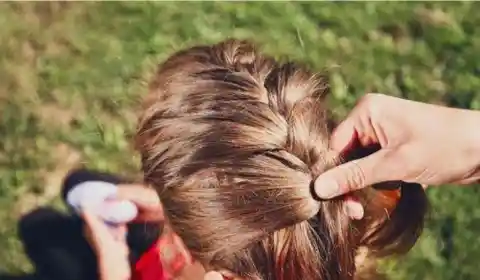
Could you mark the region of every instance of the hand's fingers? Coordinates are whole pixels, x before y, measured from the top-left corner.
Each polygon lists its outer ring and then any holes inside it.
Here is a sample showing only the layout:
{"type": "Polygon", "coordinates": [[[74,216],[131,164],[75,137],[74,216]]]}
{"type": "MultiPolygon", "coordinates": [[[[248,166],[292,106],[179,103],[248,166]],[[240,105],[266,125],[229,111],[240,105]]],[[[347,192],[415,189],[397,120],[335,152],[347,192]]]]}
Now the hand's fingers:
{"type": "Polygon", "coordinates": [[[121,242],[125,242],[126,240],[127,232],[127,228],[124,224],[120,224],[122,225],[109,226],[109,230],[111,234],[115,240],[121,242]]]}
{"type": "Polygon", "coordinates": [[[360,220],[363,218],[364,214],[364,209],[361,203],[352,197],[350,196],[346,198],[345,199],[345,209],[347,214],[351,219],[360,220]]]}
{"type": "MultiPolygon", "coordinates": [[[[315,184],[315,193],[321,198],[328,199],[348,193],[365,187],[377,183],[384,181],[394,180],[396,178],[388,178],[393,174],[388,174],[383,166],[388,166],[389,151],[385,150],[381,150],[373,154],[358,160],[351,161],[327,171],[316,179],[315,184]]],[[[391,170],[390,166],[387,170],[391,170]]]]}
{"type": "Polygon", "coordinates": [[[223,280],[223,278],[222,274],[219,273],[215,271],[209,271],[211,272],[207,272],[204,277],[204,280],[223,280]]]}
{"type": "Polygon", "coordinates": [[[142,185],[118,185],[118,191],[117,195],[118,199],[123,199],[128,200],[132,202],[138,207],[139,213],[135,220],[140,221],[164,221],[164,216],[163,209],[161,205],[159,197],[155,190],[146,187],[142,185]]]}
{"type": "Polygon", "coordinates": [[[101,240],[107,240],[113,238],[108,228],[95,214],[91,213],[87,210],[82,211],[82,217],[86,225],[84,229],[84,233],[86,238],[89,242],[92,247],[99,249],[96,247],[104,242],[101,240]]]}
{"type": "Polygon", "coordinates": [[[118,189],[117,197],[120,199],[124,199],[129,200],[134,203],[139,207],[148,209],[161,207],[161,205],[159,197],[156,191],[143,185],[131,185],[119,184],[118,189]]]}
{"type": "Polygon", "coordinates": [[[343,122],[339,124],[333,132],[331,138],[331,149],[341,154],[346,152],[351,149],[355,141],[356,135],[354,124],[354,122],[348,119],[343,122]]]}
{"type": "Polygon", "coordinates": [[[110,226],[106,224],[94,214],[84,211],[82,214],[84,220],[86,224],[85,231],[86,237],[89,243],[98,255],[106,256],[113,253],[117,256],[112,258],[117,260],[117,257],[127,257],[129,253],[128,247],[126,243],[126,237],[127,229],[124,224],[120,225],[110,226]]]}
{"type": "Polygon", "coordinates": [[[87,233],[89,238],[93,238],[96,240],[107,240],[113,238],[119,241],[123,241],[126,239],[127,229],[125,224],[112,225],[108,225],[98,217],[94,214],[89,212],[88,210],[82,212],[83,221],[84,220],[87,226],[87,233]]]}
{"type": "Polygon", "coordinates": [[[334,130],[330,139],[331,149],[341,154],[346,153],[353,147],[355,142],[358,138],[358,131],[364,130],[361,127],[362,122],[361,121],[362,111],[364,111],[362,104],[364,99],[363,97],[355,107],[351,110],[346,119],[337,126],[334,130]]]}
{"type": "Polygon", "coordinates": [[[359,100],[358,104],[354,107],[345,120],[337,126],[331,137],[331,148],[337,152],[342,153],[346,153],[352,148],[357,140],[360,144],[360,145],[365,147],[374,144],[378,144],[384,135],[377,135],[378,129],[372,123],[373,111],[378,111],[382,103],[378,102],[384,97],[379,97],[379,94],[368,94],[359,100]]]}
{"type": "Polygon", "coordinates": [[[139,212],[137,216],[134,220],[134,221],[141,222],[160,222],[165,220],[164,214],[163,213],[163,209],[159,208],[161,209],[153,210],[139,210],[139,212]]]}
{"type": "Polygon", "coordinates": [[[108,228],[101,219],[98,218],[95,214],[91,213],[87,210],[82,211],[82,217],[86,224],[89,230],[90,235],[95,238],[100,237],[109,236],[109,232],[108,228]]]}

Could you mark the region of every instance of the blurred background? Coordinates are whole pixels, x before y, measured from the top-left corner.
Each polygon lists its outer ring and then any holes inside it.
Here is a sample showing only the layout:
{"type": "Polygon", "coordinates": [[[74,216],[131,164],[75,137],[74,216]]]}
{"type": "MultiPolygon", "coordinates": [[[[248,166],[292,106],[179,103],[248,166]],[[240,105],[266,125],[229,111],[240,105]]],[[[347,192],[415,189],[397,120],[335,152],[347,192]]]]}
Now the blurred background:
{"type": "MultiPolygon", "coordinates": [[[[340,117],[344,116],[364,92],[380,92],[421,101],[480,110],[480,3],[470,2],[447,3],[393,2],[348,3],[280,2],[223,3],[217,2],[159,2],[155,3],[113,2],[106,3],[80,2],[7,3],[0,4],[0,274],[28,272],[31,268],[16,234],[17,221],[21,215],[40,205],[58,205],[58,194],[62,178],[72,167],[82,164],[95,169],[126,174],[137,174],[138,160],[132,151],[129,138],[136,122],[136,110],[139,98],[146,93],[145,85],[156,65],[176,50],[200,43],[213,43],[228,37],[254,39],[267,53],[304,62],[316,69],[328,71],[333,88],[332,97],[335,113],[340,117]]],[[[420,241],[407,257],[386,261],[382,267],[392,279],[480,279],[480,188],[443,188],[428,190],[432,208],[427,227],[420,241]]]]}

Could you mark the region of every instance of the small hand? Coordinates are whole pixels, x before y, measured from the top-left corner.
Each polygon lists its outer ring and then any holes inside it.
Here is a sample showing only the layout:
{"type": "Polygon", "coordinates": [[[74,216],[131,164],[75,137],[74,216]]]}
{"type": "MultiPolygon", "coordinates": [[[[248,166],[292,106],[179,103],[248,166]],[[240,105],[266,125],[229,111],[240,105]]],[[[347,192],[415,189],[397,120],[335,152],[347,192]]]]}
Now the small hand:
{"type": "Polygon", "coordinates": [[[131,274],[129,261],[128,257],[129,253],[128,247],[126,243],[126,225],[120,225],[113,227],[108,226],[94,214],[85,209],[82,214],[82,216],[85,222],[85,235],[97,257],[99,268],[99,272],[101,280],[126,280],[130,279],[131,274]]]}
{"type": "Polygon", "coordinates": [[[153,189],[140,184],[120,184],[116,195],[117,199],[122,200],[127,200],[133,203],[137,206],[138,210],[138,214],[134,221],[153,222],[161,222],[165,220],[163,209],[157,192],[153,189]]]}

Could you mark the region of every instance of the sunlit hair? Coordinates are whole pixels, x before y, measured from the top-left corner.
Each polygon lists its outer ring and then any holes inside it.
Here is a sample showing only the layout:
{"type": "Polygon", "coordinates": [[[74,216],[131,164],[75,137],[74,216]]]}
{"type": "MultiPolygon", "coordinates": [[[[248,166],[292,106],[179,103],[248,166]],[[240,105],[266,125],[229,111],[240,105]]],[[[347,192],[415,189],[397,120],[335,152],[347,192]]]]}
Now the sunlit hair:
{"type": "Polygon", "coordinates": [[[334,126],[326,99],[330,87],[326,76],[309,70],[293,62],[281,63],[257,51],[252,43],[236,40],[228,40],[214,45],[198,46],[181,51],[168,58],[160,67],[151,84],[150,93],[145,99],[136,137],[136,146],[141,155],[145,182],[157,188],[170,225],[183,240],[193,256],[209,269],[225,269],[244,279],[281,280],[309,280],[362,279],[372,279],[371,268],[366,263],[378,257],[407,252],[416,241],[421,230],[427,203],[423,189],[418,185],[402,186],[399,200],[372,187],[355,193],[366,207],[365,218],[358,222],[351,220],[345,212],[343,200],[320,201],[311,192],[311,184],[317,176],[340,163],[338,156],[329,149],[329,136],[334,126]]]}

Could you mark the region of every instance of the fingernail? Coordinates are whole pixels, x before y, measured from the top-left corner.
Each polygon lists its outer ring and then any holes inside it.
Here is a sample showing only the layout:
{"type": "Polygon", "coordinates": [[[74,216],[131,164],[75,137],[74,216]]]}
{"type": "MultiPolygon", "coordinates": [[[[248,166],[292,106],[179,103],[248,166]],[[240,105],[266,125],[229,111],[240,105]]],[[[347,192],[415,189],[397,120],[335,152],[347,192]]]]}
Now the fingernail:
{"type": "Polygon", "coordinates": [[[320,198],[325,199],[329,199],[334,197],[340,194],[340,188],[337,182],[333,180],[329,179],[324,179],[318,180],[315,183],[315,192],[320,198]]]}
{"type": "Polygon", "coordinates": [[[350,218],[357,220],[361,220],[363,218],[364,214],[364,209],[360,202],[352,200],[348,200],[345,202],[345,206],[347,214],[350,218]]]}

